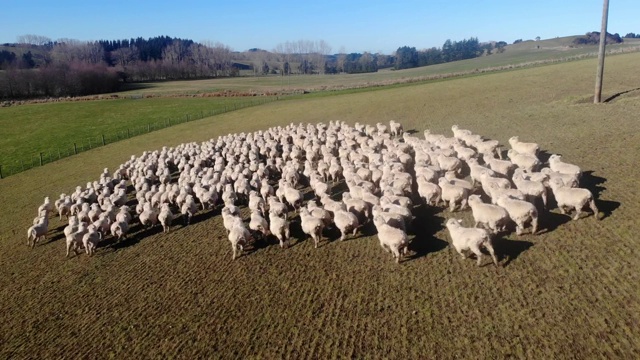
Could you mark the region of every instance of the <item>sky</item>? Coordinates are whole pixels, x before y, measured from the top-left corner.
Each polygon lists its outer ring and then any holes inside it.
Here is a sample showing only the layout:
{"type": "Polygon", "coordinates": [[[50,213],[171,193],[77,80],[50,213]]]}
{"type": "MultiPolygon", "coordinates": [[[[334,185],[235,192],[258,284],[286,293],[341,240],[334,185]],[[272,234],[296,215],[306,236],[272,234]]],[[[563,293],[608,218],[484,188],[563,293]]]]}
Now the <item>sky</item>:
{"type": "MultiPolygon", "coordinates": [[[[511,43],[517,39],[551,38],[583,34],[590,31],[600,31],[603,0],[448,0],[396,0],[392,1],[332,0],[303,1],[219,0],[200,1],[134,0],[84,1],[58,0],[1,0],[0,5],[0,43],[15,43],[19,35],[31,34],[47,36],[53,40],[67,38],[88,41],[155,37],[163,35],[191,40],[219,42],[238,52],[256,48],[272,51],[279,44],[301,40],[310,41],[323,40],[331,46],[331,53],[346,52],[366,52],[392,54],[398,47],[409,46],[421,49],[441,46],[448,39],[455,41],[476,37],[481,41],[504,41],[511,43]]],[[[640,0],[610,0],[609,9],[608,32],[624,35],[630,32],[640,33],[640,0]]]]}

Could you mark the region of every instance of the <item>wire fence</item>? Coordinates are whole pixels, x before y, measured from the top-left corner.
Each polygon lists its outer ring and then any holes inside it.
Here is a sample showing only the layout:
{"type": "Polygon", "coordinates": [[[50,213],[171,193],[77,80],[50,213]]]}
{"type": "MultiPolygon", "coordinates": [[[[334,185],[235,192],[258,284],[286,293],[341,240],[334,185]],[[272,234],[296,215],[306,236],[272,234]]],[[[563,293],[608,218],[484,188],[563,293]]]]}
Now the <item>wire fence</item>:
{"type": "Polygon", "coordinates": [[[0,179],[40,166],[95,148],[159,130],[180,124],[222,114],[228,112],[264,104],[278,100],[278,97],[268,97],[226,105],[222,108],[215,109],[208,111],[202,111],[197,114],[187,114],[178,118],[160,120],[155,122],[106,133],[86,138],[77,139],[68,146],[51,148],[36,152],[33,152],[31,156],[26,156],[20,159],[5,163],[0,163],[0,179]]]}

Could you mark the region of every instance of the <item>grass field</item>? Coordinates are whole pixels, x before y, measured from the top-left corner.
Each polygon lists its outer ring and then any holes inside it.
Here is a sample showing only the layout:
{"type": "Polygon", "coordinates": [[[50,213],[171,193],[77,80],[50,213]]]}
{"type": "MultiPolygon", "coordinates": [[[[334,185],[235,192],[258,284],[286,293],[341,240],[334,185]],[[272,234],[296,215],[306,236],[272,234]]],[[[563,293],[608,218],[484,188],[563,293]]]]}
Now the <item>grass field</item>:
{"type": "Polygon", "coordinates": [[[271,97],[254,98],[250,97],[176,98],[172,97],[154,98],[137,98],[126,97],[119,99],[92,101],[43,103],[8,107],[0,109],[0,163],[3,167],[5,175],[22,171],[22,167],[30,168],[39,165],[39,154],[43,152],[43,161],[48,162],[85,150],[102,145],[102,135],[105,135],[105,143],[110,143],[179,123],[252,105],[272,101],[271,97]]]}
{"type": "MultiPolygon", "coordinates": [[[[640,214],[640,194],[637,190],[639,145],[640,79],[637,69],[640,53],[609,57],[605,70],[605,104],[591,104],[596,63],[594,59],[383,90],[276,102],[172,127],[88,151],[0,181],[0,203],[8,206],[0,223],[0,309],[0,357],[7,358],[293,358],[640,358],[640,267],[637,218],[640,214]],[[95,256],[64,259],[63,223],[52,219],[50,241],[31,250],[25,246],[24,234],[45,194],[54,197],[98,177],[103,167],[114,168],[134,154],[191,141],[200,141],[232,132],[249,131],[295,122],[324,122],[337,119],[370,123],[394,119],[415,130],[429,129],[449,135],[452,123],[505,143],[515,133],[524,140],[538,142],[548,153],[559,153],[586,171],[585,183],[596,195],[603,218],[600,222],[589,218],[574,222],[554,211],[541,218],[542,234],[505,237],[496,246],[503,267],[476,267],[472,260],[462,261],[451,247],[443,224],[449,213],[419,208],[411,258],[397,266],[369,232],[341,243],[332,241],[315,250],[311,241],[298,239],[289,250],[271,246],[257,249],[234,262],[218,215],[202,212],[189,227],[176,226],[169,235],[156,230],[140,231],[119,246],[101,247],[95,256]]],[[[468,211],[458,214],[469,223],[471,216],[468,211]]]]}

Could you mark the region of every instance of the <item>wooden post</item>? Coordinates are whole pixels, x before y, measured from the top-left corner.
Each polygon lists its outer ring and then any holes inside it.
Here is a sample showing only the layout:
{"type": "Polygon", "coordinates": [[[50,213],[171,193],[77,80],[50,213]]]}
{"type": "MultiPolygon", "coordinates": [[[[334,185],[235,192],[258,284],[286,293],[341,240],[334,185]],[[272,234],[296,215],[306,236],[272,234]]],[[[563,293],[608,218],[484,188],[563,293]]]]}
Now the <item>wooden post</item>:
{"type": "Polygon", "coordinates": [[[24,163],[22,159],[20,160],[22,171],[25,171],[24,163]]]}
{"type": "Polygon", "coordinates": [[[148,122],[148,126],[147,129],[149,133],[150,131],[150,125],[148,122]]]}
{"type": "Polygon", "coordinates": [[[103,133],[102,136],[102,145],[105,146],[105,137],[103,133]]]}
{"type": "Polygon", "coordinates": [[[77,148],[77,143],[74,142],[74,154],[77,154],[78,153],[77,148]]]}
{"type": "Polygon", "coordinates": [[[58,152],[58,161],[61,157],[61,153],[59,148],[57,148],[58,152]]]}
{"type": "Polygon", "coordinates": [[[594,101],[596,104],[601,102],[601,98],[603,79],[605,52],[606,39],[608,14],[609,0],[604,0],[601,27],[599,47],[598,60],[598,65],[597,69],[595,90],[594,101]]]}
{"type": "Polygon", "coordinates": [[[43,166],[43,152],[40,152],[39,154],[40,166],[43,166]]]}
{"type": "Polygon", "coordinates": [[[2,165],[0,165],[0,179],[4,178],[3,177],[2,170],[2,165]]]}
{"type": "Polygon", "coordinates": [[[130,131],[128,127],[127,129],[127,138],[131,137],[130,136],[130,131]]]}

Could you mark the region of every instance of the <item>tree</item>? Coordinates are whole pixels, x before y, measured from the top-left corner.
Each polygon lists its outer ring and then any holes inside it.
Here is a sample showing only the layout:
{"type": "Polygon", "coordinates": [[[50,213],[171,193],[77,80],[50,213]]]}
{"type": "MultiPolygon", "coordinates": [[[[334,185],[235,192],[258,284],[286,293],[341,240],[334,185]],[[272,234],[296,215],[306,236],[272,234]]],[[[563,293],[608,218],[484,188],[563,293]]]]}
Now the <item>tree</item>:
{"type": "Polygon", "coordinates": [[[415,47],[404,46],[397,49],[396,54],[396,60],[395,69],[404,69],[409,68],[416,67],[418,63],[418,55],[415,47]]]}

